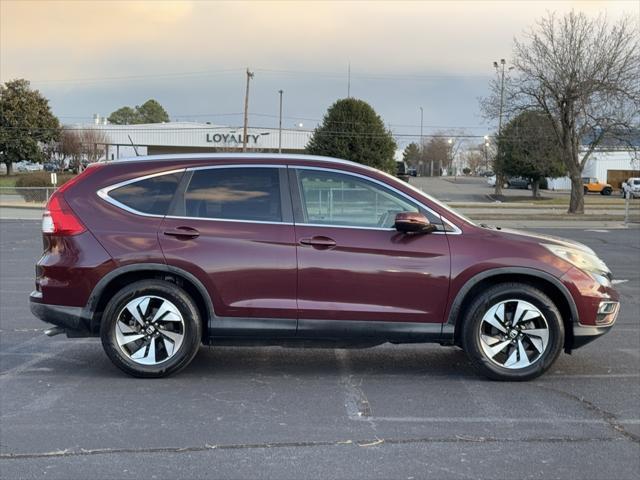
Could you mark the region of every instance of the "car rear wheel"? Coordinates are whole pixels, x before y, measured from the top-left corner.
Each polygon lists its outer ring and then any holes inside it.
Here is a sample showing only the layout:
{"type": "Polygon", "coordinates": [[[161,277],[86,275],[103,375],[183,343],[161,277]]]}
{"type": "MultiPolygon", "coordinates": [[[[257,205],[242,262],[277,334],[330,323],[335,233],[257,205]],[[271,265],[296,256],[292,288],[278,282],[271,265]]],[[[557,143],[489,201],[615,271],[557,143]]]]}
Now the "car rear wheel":
{"type": "Polygon", "coordinates": [[[201,337],[201,321],[198,309],[188,294],[177,285],[165,281],[155,280],[143,280],[127,286],[118,292],[108,304],[103,315],[101,326],[101,339],[105,351],[112,362],[128,374],[139,377],[163,377],[179,371],[190,363],[198,351],[201,337]]]}
{"type": "Polygon", "coordinates": [[[585,187],[587,186],[583,187],[584,194],[587,194],[589,191],[587,187],[585,187]]]}
{"type": "Polygon", "coordinates": [[[467,310],[462,327],[462,345],[474,368],[480,373],[494,380],[513,381],[529,380],[542,374],[551,366],[558,356],[564,342],[564,329],[561,316],[553,301],[541,291],[527,284],[505,283],[493,286],[476,296],[467,310]]]}
{"type": "Polygon", "coordinates": [[[602,195],[607,195],[607,196],[611,195],[612,191],[612,189],[607,187],[608,188],[604,188],[601,192],[602,195]]]}

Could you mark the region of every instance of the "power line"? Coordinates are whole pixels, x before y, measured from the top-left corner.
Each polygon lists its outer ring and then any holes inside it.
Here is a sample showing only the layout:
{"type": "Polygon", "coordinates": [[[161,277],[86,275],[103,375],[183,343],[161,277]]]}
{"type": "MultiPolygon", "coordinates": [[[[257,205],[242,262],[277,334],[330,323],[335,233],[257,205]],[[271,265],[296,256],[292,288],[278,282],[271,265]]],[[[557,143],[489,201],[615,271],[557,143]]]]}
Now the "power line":
{"type": "MultiPolygon", "coordinates": [[[[191,71],[166,73],[157,73],[96,77],[85,77],[29,80],[35,84],[82,83],[89,83],[156,78],[176,78],[194,76],[207,76],[242,72],[244,68],[231,68],[227,69],[191,71]]],[[[486,79],[492,76],[484,74],[443,73],[439,74],[401,74],[378,72],[352,72],[349,77],[353,78],[379,80],[397,80],[406,81],[452,79],[458,78],[462,79],[469,78],[486,79]]],[[[342,79],[349,76],[339,72],[264,68],[257,68],[253,71],[269,74],[294,75],[305,75],[319,77],[342,79]]]]}
{"type": "Polygon", "coordinates": [[[56,83],[88,83],[108,81],[132,80],[154,78],[175,78],[191,76],[205,76],[222,74],[242,71],[243,69],[234,68],[236,69],[208,70],[187,72],[161,73],[133,75],[102,77],[75,78],[39,80],[30,80],[31,83],[43,84],[56,83]]]}

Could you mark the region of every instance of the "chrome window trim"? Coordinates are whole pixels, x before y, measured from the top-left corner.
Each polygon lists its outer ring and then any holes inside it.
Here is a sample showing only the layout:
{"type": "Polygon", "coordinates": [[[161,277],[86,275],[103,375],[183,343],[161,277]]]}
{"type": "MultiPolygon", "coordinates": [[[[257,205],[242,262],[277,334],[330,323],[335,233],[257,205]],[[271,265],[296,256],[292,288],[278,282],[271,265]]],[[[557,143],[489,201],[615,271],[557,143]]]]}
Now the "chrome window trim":
{"type": "Polygon", "coordinates": [[[165,215],[152,214],[138,211],[112,198],[109,194],[112,190],[140,181],[160,176],[173,174],[182,172],[183,174],[187,168],[182,168],[180,169],[175,169],[152,174],[142,176],[131,179],[99,189],[96,193],[98,196],[107,202],[121,209],[133,214],[146,217],[155,218],[164,218],[165,215]]]}
{"type": "MultiPolygon", "coordinates": [[[[323,167],[305,166],[289,165],[290,168],[298,169],[322,171],[335,172],[360,178],[377,184],[396,193],[423,208],[435,216],[439,218],[453,229],[453,231],[437,231],[431,233],[433,234],[439,234],[462,235],[461,229],[450,221],[445,217],[409,195],[379,180],[358,173],[337,169],[323,167]]],[[[395,230],[393,228],[371,227],[340,225],[314,224],[305,223],[298,223],[298,225],[304,225],[320,227],[345,228],[349,228],[375,230],[385,230],[383,231],[395,230]]]]}
{"type": "Polygon", "coordinates": [[[221,222],[244,223],[258,224],[279,225],[284,225],[293,226],[295,223],[280,221],[282,222],[267,221],[251,220],[229,219],[225,218],[207,217],[195,217],[181,216],[167,215],[163,218],[172,219],[182,220],[213,221],[221,222]]]}
{"type": "MultiPolygon", "coordinates": [[[[193,167],[187,167],[159,172],[131,179],[99,189],[96,194],[105,201],[123,210],[136,215],[153,218],[168,218],[175,219],[215,221],[239,223],[250,223],[280,225],[296,225],[296,223],[288,222],[276,222],[249,220],[176,216],[151,214],[138,211],[112,198],[109,193],[113,190],[129,184],[159,176],[191,171],[227,168],[290,168],[323,171],[335,172],[360,178],[375,183],[396,193],[423,208],[438,217],[452,229],[452,231],[436,231],[431,234],[462,235],[462,230],[444,216],[436,212],[418,200],[388,184],[365,175],[336,168],[331,168],[289,164],[285,165],[277,164],[225,164],[223,165],[212,165],[193,167]]],[[[300,225],[329,228],[342,228],[381,231],[395,231],[391,228],[317,224],[305,223],[297,223],[300,225]]],[[[375,169],[348,161],[323,157],[288,155],[282,155],[277,158],[286,157],[293,160],[301,160],[308,159],[313,160],[322,159],[349,165],[355,165],[376,171],[375,169]]],[[[242,154],[242,158],[264,158],[265,154],[242,154]]],[[[163,157],[171,157],[188,159],[188,156],[174,155],[168,155],[163,157]]],[[[212,155],[198,154],[210,159],[212,155]]],[[[220,158],[231,158],[220,153],[220,158]]],[[[241,155],[236,154],[236,159],[241,155]]]]}

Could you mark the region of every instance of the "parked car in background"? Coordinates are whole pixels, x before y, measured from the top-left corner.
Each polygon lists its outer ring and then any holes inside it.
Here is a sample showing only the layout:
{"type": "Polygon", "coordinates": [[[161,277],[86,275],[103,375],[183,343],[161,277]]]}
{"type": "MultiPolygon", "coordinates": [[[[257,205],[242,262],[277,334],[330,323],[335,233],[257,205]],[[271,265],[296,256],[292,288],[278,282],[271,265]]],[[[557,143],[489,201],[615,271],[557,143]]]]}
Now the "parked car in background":
{"type": "Polygon", "coordinates": [[[479,373],[498,380],[529,380],[548,370],[562,350],[569,352],[612,330],[619,308],[619,295],[613,287],[611,272],[593,250],[579,243],[544,235],[478,225],[423,192],[383,172],[352,162],[324,157],[265,154],[149,156],[94,164],[58,189],[49,199],[42,221],[44,251],[36,266],[35,290],[30,295],[31,311],[40,319],[58,326],[47,334],[67,333],[69,337],[100,336],[106,354],[121,370],[138,377],[160,377],[179,371],[191,362],[201,345],[257,345],[365,347],[386,343],[429,342],[462,347],[479,373]]]}
{"type": "Polygon", "coordinates": [[[18,162],[16,165],[16,169],[18,172],[23,173],[41,171],[43,168],[42,164],[37,163],[33,162],[23,161],[22,162],[18,162]]]}
{"type": "Polygon", "coordinates": [[[599,193],[603,195],[611,195],[613,189],[611,185],[607,183],[602,183],[595,177],[583,177],[582,180],[585,194],[590,193],[599,193]]]}
{"type": "Polygon", "coordinates": [[[409,167],[408,170],[409,175],[415,177],[417,177],[417,169],[414,167],[409,167]]]}
{"type": "Polygon", "coordinates": [[[492,175],[487,178],[487,182],[489,186],[494,187],[495,187],[497,177],[495,176],[497,175],[492,175]]]}
{"type": "Polygon", "coordinates": [[[506,182],[507,184],[507,188],[514,188],[527,189],[529,188],[531,183],[530,179],[522,177],[509,177],[506,182]]]}
{"type": "Polygon", "coordinates": [[[410,175],[408,170],[409,170],[406,162],[402,161],[397,161],[396,164],[396,176],[400,179],[406,182],[409,182],[409,179],[410,175]]]}
{"type": "Polygon", "coordinates": [[[490,177],[495,176],[494,172],[490,170],[488,170],[483,172],[482,172],[478,175],[481,176],[486,177],[490,177]]]}
{"type": "Polygon", "coordinates": [[[632,177],[622,184],[622,196],[624,197],[626,192],[630,193],[631,198],[640,198],[640,177],[632,177]]]}

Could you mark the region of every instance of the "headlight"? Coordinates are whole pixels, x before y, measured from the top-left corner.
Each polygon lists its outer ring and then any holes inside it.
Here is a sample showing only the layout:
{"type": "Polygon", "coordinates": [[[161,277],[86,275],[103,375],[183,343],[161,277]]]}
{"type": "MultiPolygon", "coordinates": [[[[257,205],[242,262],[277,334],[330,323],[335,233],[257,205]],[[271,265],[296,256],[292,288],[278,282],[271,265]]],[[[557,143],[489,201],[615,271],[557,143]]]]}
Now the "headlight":
{"type": "Polygon", "coordinates": [[[552,244],[540,244],[555,255],[567,261],[583,271],[587,272],[602,285],[609,286],[610,284],[611,273],[606,264],[593,253],[576,248],[572,248],[567,246],[552,244]]]}

